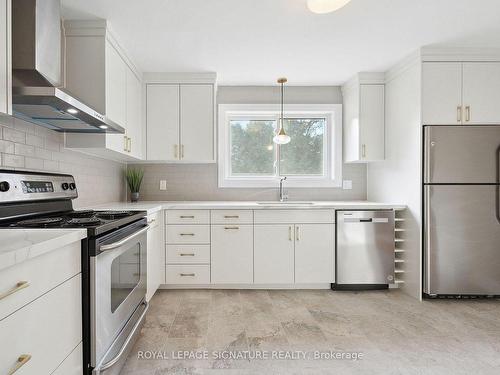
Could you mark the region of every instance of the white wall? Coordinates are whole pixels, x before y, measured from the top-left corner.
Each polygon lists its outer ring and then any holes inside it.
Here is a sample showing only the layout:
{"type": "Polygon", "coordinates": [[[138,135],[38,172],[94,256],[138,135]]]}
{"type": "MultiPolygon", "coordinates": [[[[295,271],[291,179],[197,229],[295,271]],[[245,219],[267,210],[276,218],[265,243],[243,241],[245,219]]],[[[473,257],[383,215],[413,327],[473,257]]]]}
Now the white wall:
{"type": "Polygon", "coordinates": [[[416,59],[402,70],[398,68],[387,74],[388,80],[385,91],[386,99],[386,128],[385,132],[386,156],[386,161],[369,164],[367,170],[367,194],[368,200],[390,203],[403,203],[407,205],[405,227],[405,269],[403,290],[416,298],[421,298],[421,227],[422,223],[421,214],[421,139],[422,135],[421,118],[421,63],[416,59]]]}

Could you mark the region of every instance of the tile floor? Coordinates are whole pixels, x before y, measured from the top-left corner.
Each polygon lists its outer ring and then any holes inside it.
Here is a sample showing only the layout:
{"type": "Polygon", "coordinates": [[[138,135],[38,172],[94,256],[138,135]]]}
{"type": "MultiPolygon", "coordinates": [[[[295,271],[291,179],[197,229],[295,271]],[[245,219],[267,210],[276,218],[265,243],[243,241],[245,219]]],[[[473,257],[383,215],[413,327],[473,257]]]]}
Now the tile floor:
{"type": "Polygon", "coordinates": [[[157,293],[152,300],[145,326],[122,371],[121,375],[212,374],[232,375],[267,374],[473,374],[500,374],[500,302],[483,300],[443,300],[419,302],[397,291],[349,292],[334,292],[325,290],[295,291],[219,290],[164,290],[157,293]],[[313,359],[316,351],[324,355],[333,352],[348,354],[362,352],[362,359],[313,359]],[[300,355],[303,351],[307,357],[295,359],[268,359],[248,358],[257,355],[300,355]],[[206,359],[182,358],[178,351],[186,351],[192,355],[208,355],[206,359]],[[237,359],[221,357],[239,353],[247,358],[237,359]]]}

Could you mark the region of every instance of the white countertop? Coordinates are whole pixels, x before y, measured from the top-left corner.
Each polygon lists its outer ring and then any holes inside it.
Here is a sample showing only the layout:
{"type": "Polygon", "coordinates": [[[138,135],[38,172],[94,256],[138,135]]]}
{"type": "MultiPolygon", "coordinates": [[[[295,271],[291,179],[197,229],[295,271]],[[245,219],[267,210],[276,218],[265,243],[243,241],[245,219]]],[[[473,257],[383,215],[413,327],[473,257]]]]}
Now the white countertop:
{"type": "Polygon", "coordinates": [[[70,244],[79,241],[87,236],[87,229],[29,229],[7,228],[2,228],[0,231],[0,270],[4,269],[27,260],[70,244]]]}
{"type": "Polygon", "coordinates": [[[250,209],[254,210],[259,209],[329,209],[388,209],[403,210],[407,206],[399,204],[391,204],[363,201],[315,201],[310,205],[294,205],[294,201],[289,201],[282,205],[278,202],[271,201],[264,204],[259,204],[265,202],[247,201],[141,201],[136,203],[126,202],[114,202],[85,208],[107,210],[143,210],[150,214],[163,209],[250,209]]]}

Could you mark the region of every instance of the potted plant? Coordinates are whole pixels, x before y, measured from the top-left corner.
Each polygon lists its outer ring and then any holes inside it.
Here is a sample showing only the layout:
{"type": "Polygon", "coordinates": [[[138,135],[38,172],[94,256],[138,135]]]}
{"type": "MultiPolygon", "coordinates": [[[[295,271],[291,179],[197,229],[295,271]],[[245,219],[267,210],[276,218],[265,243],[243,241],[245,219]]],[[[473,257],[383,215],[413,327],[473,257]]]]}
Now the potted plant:
{"type": "Polygon", "coordinates": [[[128,168],[126,172],[126,177],[127,183],[131,193],[131,201],[136,203],[139,199],[139,192],[141,184],[143,179],[144,173],[144,171],[139,169],[132,169],[128,168]]]}

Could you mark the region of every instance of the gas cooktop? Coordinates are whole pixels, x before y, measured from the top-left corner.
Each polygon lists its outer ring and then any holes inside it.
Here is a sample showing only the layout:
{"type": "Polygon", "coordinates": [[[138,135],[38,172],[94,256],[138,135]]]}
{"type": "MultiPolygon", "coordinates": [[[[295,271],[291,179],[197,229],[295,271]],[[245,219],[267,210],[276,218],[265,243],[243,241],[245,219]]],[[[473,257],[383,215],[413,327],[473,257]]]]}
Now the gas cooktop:
{"type": "Polygon", "coordinates": [[[8,222],[0,223],[0,227],[21,228],[87,228],[89,236],[96,236],[140,219],[147,214],[143,211],[105,211],[82,210],[78,211],[71,211],[59,212],[48,215],[38,215],[8,222]]]}

